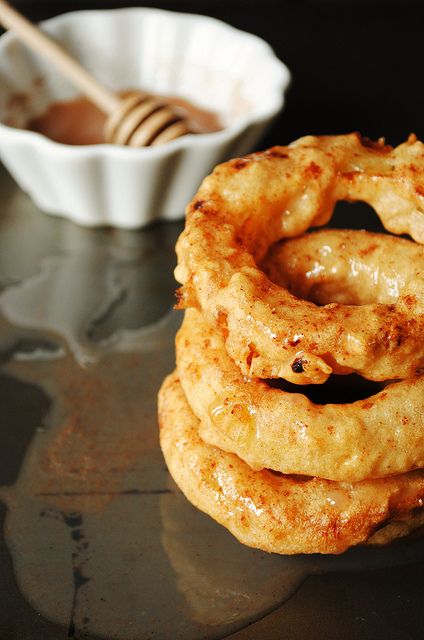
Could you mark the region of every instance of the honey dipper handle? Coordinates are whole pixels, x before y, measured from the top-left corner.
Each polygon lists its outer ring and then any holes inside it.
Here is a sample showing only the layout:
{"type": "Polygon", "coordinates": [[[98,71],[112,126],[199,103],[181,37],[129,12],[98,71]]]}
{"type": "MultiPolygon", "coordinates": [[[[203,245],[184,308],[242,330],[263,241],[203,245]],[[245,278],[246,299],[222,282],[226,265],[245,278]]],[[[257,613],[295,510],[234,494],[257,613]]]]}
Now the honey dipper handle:
{"type": "Polygon", "coordinates": [[[73,58],[53,40],[18,12],[4,0],[0,0],[0,22],[6,28],[13,31],[30,49],[46,58],[60,70],[64,76],[83,92],[94,104],[109,115],[119,107],[120,100],[115,94],[104,87],[94,78],[73,58]]]}

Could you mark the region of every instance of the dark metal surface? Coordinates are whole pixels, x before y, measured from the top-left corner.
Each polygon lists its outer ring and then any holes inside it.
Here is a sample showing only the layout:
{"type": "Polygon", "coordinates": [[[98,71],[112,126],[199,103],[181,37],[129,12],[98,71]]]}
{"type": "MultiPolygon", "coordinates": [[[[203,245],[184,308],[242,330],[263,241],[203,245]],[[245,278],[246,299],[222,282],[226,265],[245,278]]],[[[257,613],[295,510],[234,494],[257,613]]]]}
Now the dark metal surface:
{"type": "MultiPolygon", "coordinates": [[[[173,338],[181,317],[172,311],[174,247],[181,223],[160,225],[138,232],[83,229],[40,213],[2,172],[0,226],[0,490],[2,531],[0,541],[0,640],[59,640],[67,638],[120,640],[225,638],[311,639],[421,639],[424,626],[421,583],[424,564],[424,546],[420,541],[382,550],[355,550],[339,557],[277,557],[243,547],[229,533],[189,505],[169,477],[157,442],[156,393],[163,377],[174,365],[173,338]]],[[[362,225],[369,211],[357,206],[337,211],[336,224],[362,225]]]]}

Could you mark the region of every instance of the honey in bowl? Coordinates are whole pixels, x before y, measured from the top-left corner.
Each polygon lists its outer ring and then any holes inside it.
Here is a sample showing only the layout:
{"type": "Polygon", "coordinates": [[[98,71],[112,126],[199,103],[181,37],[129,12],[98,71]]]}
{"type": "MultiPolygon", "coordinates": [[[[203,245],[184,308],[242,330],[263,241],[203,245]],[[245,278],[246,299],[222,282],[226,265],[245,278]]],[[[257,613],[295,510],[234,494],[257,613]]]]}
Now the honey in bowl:
{"type": "MultiPolygon", "coordinates": [[[[104,127],[107,117],[103,112],[85,97],[79,97],[72,100],[53,103],[41,114],[27,122],[26,129],[37,132],[59,143],[70,145],[83,145],[104,144],[104,127]]],[[[191,133],[210,133],[221,130],[223,127],[217,114],[203,109],[183,99],[175,97],[160,97],[160,99],[175,110],[177,116],[185,118],[191,133]]]]}

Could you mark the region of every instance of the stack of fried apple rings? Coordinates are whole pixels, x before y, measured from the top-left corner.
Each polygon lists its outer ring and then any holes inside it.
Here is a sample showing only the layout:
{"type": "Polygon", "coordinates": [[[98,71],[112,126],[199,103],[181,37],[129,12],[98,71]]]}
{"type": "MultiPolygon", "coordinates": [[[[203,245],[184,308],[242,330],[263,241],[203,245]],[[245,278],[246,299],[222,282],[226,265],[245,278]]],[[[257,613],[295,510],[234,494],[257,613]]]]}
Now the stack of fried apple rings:
{"type": "Polygon", "coordinates": [[[206,178],[189,206],[185,229],[178,242],[179,307],[187,310],[176,341],[177,369],[164,382],[159,396],[161,444],[171,474],[189,500],[230,530],[242,543],[274,553],[339,553],[356,544],[384,544],[418,530],[424,523],[424,145],[413,136],[396,149],[352,135],[303,138],[286,147],[277,147],[220,165],[206,178]],[[377,213],[388,234],[349,230],[318,229],[329,221],[337,201],[366,201],[377,213]]]}

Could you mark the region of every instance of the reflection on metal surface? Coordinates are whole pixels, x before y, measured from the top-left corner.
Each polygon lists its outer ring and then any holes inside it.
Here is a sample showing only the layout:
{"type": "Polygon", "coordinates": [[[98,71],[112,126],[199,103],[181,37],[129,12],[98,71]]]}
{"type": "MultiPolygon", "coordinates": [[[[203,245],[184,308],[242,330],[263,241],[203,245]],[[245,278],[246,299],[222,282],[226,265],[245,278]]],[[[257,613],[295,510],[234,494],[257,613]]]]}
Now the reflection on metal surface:
{"type": "Polygon", "coordinates": [[[138,233],[85,230],[37,213],[24,196],[10,188],[5,180],[0,187],[6,207],[0,214],[0,357],[1,365],[0,498],[7,506],[4,534],[8,552],[0,553],[6,598],[0,605],[0,636],[59,640],[67,638],[105,638],[114,640],[223,638],[278,608],[310,573],[409,563],[423,557],[421,544],[384,551],[357,550],[338,558],[276,557],[240,545],[228,532],[192,507],[183,497],[169,477],[157,442],[156,393],[163,378],[174,366],[173,338],[181,317],[170,310],[173,300],[173,246],[180,227],[172,223],[138,233]],[[17,612],[15,623],[9,611],[17,612]]]}
{"type": "Polygon", "coordinates": [[[162,526],[162,542],[176,575],[178,588],[186,599],[185,613],[204,628],[202,637],[214,638],[219,630],[223,635],[256,619],[273,609],[290,596],[307,574],[311,564],[308,558],[275,556],[242,546],[226,529],[217,525],[213,520],[194,509],[180,493],[162,496],[160,503],[162,526]]]}
{"type": "MultiPolygon", "coordinates": [[[[161,497],[162,541],[176,575],[178,588],[185,596],[187,613],[201,625],[211,625],[210,636],[203,630],[203,637],[224,637],[213,635],[212,629],[219,629],[223,635],[228,635],[231,626],[243,627],[273,611],[291,596],[307,576],[336,571],[356,571],[390,567],[405,563],[424,560],[424,549],[421,543],[385,549],[364,548],[353,549],[341,556],[279,556],[263,553],[239,544],[226,529],[219,527],[208,517],[194,509],[179,492],[161,497]]],[[[259,637],[252,632],[251,638],[259,637]]]]}
{"type": "Polygon", "coordinates": [[[171,307],[174,282],[172,274],[173,250],[178,225],[163,225],[144,233],[83,229],[70,223],[52,219],[30,211],[27,204],[21,209],[22,196],[19,192],[10,204],[15,218],[12,224],[8,215],[2,222],[2,227],[6,226],[6,232],[0,234],[0,284],[4,283],[0,296],[0,308],[5,318],[16,325],[51,332],[64,339],[78,361],[83,366],[95,360],[104,343],[119,329],[139,329],[156,321],[171,307]]]}

